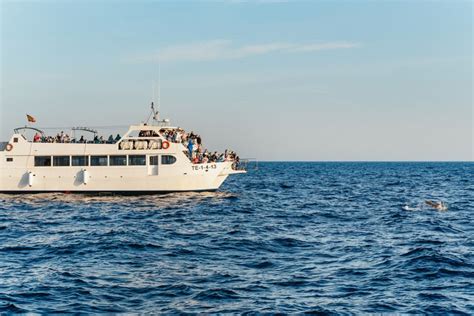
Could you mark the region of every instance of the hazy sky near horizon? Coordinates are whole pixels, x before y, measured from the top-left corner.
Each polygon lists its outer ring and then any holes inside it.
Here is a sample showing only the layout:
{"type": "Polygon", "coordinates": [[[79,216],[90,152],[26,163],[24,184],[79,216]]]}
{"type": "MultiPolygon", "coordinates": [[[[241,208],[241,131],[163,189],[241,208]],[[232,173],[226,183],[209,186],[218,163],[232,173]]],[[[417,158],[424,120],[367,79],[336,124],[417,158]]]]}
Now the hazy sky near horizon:
{"type": "Polygon", "coordinates": [[[4,1],[0,2],[1,18],[1,58],[0,139],[9,139],[12,128],[24,125],[26,112],[36,117],[38,126],[105,126],[138,123],[148,117],[153,81],[157,81],[159,59],[161,67],[161,114],[177,125],[201,134],[207,147],[212,150],[235,149],[243,157],[255,157],[261,160],[473,160],[474,121],[472,91],[473,87],[473,3],[469,1],[227,1],[197,2],[121,1],[4,1]]]}

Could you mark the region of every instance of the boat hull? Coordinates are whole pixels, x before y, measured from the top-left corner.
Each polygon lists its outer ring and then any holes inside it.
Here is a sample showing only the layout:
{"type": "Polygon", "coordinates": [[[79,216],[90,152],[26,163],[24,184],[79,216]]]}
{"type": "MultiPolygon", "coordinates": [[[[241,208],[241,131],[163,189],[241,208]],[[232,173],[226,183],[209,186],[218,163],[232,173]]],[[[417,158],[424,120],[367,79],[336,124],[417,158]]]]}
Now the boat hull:
{"type": "Polygon", "coordinates": [[[195,190],[173,191],[21,191],[23,190],[15,191],[0,191],[0,194],[12,195],[31,194],[59,193],[70,194],[97,195],[102,195],[106,196],[111,195],[122,195],[126,196],[145,195],[161,195],[173,193],[188,192],[214,192],[218,189],[207,189],[203,190],[195,190]]]}
{"type": "Polygon", "coordinates": [[[11,148],[0,151],[0,193],[29,193],[62,192],[87,193],[110,192],[126,194],[143,194],[194,191],[210,191],[217,190],[229,175],[244,172],[240,170],[234,170],[232,161],[193,164],[188,157],[186,149],[181,143],[169,143],[168,148],[154,149],[147,147],[122,150],[118,144],[46,143],[34,143],[28,141],[20,134],[14,134],[10,140],[11,148]],[[77,166],[80,162],[84,166],[77,166]]]}
{"type": "Polygon", "coordinates": [[[215,169],[205,170],[180,170],[170,167],[168,171],[162,169],[159,175],[148,175],[146,167],[111,168],[105,167],[83,169],[68,167],[62,169],[56,168],[33,168],[29,169],[21,168],[6,170],[1,170],[0,179],[0,193],[25,193],[56,192],[95,193],[99,192],[150,193],[160,193],[187,191],[204,191],[217,190],[228,176],[225,163],[214,163],[215,169]]]}

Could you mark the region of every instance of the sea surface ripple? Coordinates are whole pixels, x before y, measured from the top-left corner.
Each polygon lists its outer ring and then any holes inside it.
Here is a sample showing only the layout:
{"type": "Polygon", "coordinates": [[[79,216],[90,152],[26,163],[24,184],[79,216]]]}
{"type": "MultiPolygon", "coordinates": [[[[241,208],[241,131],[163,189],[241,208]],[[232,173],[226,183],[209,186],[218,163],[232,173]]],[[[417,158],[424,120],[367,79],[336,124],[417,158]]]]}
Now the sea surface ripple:
{"type": "Polygon", "coordinates": [[[202,312],[211,313],[279,312],[364,313],[445,313],[474,314],[474,163],[260,163],[258,170],[229,178],[217,193],[182,193],[142,196],[93,196],[64,194],[0,195],[0,312],[24,312],[45,313],[60,312],[108,313],[131,312],[156,313],[202,312]],[[448,204],[448,211],[441,212],[422,206],[425,199],[442,200],[448,204]]]}

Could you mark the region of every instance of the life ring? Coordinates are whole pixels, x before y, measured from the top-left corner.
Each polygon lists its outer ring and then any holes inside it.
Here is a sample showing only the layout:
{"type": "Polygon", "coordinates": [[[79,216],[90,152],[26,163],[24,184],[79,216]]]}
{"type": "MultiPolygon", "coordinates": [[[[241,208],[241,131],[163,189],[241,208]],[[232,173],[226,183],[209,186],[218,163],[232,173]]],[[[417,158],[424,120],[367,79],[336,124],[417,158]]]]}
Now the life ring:
{"type": "Polygon", "coordinates": [[[9,143],[6,145],[6,150],[9,151],[11,151],[13,149],[13,145],[9,143]]]}
{"type": "Polygon", "coordinates": [[[162,149],[168,149],[170,147],[170,143],[167,141],[163,141],[162,144],[162,149]]]}

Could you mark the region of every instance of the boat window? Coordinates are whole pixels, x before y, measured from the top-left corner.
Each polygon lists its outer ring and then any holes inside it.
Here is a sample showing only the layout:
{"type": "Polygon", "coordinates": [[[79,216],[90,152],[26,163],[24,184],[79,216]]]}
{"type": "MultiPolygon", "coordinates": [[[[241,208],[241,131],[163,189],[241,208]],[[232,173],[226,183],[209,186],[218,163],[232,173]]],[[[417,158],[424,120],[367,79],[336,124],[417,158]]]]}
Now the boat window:
{"type": "Polygon", "coordinates": [[[11,158],[6,158],[7,163],[8,162],[12,162],[13,160],[13,158],[9,157],[11,158]]]}
{"type": "Polygon", "coordinates": [[[167,155],[162,155],[161,158],[161,162],[163,165],[167,165],[174,164],[176,162],[176,158],[175,156],[167,155]]]}
{"type": "Polygon", "coordinates": [[[115,156],[109,156],[109,162],[110,166],[123,166],[127,165],[127,160],[126,155],[119,155],[115,156]]]}
{"type": "Polygon", "coordinates": [[[140,132],[139,130],[138,136],[141,137],[159,137],[159,136],[155,131],[151,130],[141,130],[140,132]]]}
{"type": "Polygon", "coordinates": [[[88,166],[88,156],[72,156],[72,166],[88,166]]]}
{"type": "Polygon", "coordinates": [[[90,159],[90,165],[93,166],[107,166],[107,156],[91,156],[90,159]]]}
{"type": "Polygon", "coordinates": [[[158,164],[158,156],[150,156],[149,159],[149,164],[153,166],[159,165],[158,164]]]}
{"type": "Polygon", "coordinates": [[[146,165],[146,156],[144,155],[129,155],[129,165],[146,165]]]}
{"type": "Polygon", "coordinates": [[[53,156],[53,166],[69,166],[70,164],[70,157],[68,156],[53,156]]]}
{"type": "Polygon", "coordinates": [[[18,142],[18,138],[16,136],[14,139],[13,137],[13,142],[16,143],[18,142]]]}
{"type": "Polygon", "coordinates": [[[51,166],[51,156],[35,156],[35,166],[40,167],[47,166],[51,166]]]}

